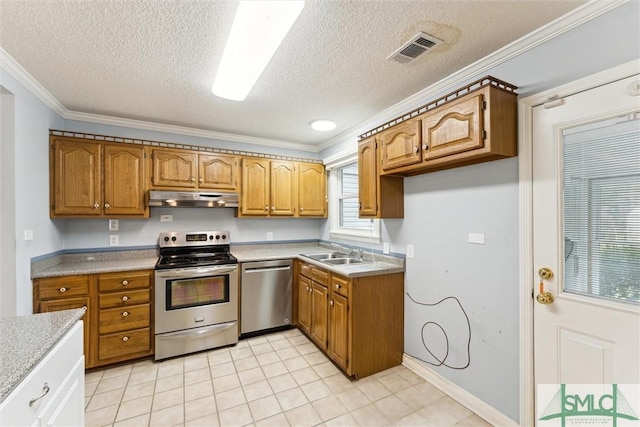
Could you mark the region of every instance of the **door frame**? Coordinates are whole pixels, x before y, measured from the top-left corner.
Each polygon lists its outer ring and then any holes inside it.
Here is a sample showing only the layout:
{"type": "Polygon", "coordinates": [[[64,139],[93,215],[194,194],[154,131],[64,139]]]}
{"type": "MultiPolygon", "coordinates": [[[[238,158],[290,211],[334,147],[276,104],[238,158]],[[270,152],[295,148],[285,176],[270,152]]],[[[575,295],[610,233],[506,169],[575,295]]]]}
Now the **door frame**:
{"type": "Polygon", "coordinates": [[[519,306],[520,316],[519,346],[520,352],[520,425],[535,425],[535,405],[533,318],[534,267],[533,262],[533,166],[532,162],[533,116],[533,107],[550,102],[561,102],[562,98],[637,74],[640,69],[640,60],[636,59],[632,61],[552,89],[529,96],[518,101],[518,146],[519,168],[519,230],[520,252],[519,270],[520,292],[519,306]]]}

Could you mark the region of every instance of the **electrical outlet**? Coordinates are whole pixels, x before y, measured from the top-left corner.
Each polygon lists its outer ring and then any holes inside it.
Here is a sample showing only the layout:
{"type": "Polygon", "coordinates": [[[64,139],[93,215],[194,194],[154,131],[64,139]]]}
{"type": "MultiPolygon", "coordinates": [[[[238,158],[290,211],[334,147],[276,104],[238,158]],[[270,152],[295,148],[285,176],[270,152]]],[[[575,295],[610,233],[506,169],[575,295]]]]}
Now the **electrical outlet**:
{"type": "Polygon", "coordinates": [[[383,254],[389,254],[390,250],[390,246],[388,242],[384,242],[383,245],[383,254]]]}
{"type": "Polygon", "coordinates": [[[407,258],[412,259],[414,258],[414,245],[412,244],[408,244],[406,254],[407,258]]]}
{"type": "Polygon", "coordinates": [[[27,230],[24,230],[24,240],[26,241],[33,240],[34,238],[33,230],[29,229],[25,229],[27,230]]]}
{"type": "Polygon", "coordinates": [[[119,229],[119,220],[117,219],[110,219],[109,222],[109,231],[118,231],[119,229]]]}
{"type": "Polygon", "coordinates": [[[110,235],[109,238],[109,242],[110,246],[119,246],[119,235],[110,235]]]}
{"type": "Polygon", "coordinates": [[[272,241],[273,239],[273,232],[267,232],[267,239],[268,241],[272,241]]]}
{"type": "Polygon", "coordinates": [[[160,215],[160,222],[172,222],[173,220],[173,215],[160,215]]]}

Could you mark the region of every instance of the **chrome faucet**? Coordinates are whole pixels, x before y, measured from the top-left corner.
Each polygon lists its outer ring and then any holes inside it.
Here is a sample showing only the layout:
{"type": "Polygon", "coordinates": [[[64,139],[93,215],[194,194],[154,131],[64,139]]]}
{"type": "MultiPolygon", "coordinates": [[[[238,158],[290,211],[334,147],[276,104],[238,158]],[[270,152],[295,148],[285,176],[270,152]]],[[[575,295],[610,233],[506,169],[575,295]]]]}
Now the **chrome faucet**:
{"type": "Polygon", "coordinates": [[[335,243],[331,242],[330,244],[331,246],[339,248],[345,251],[349,250],[348,251],[348,256],[354,256],[358,259],[362,259],[363,254],[361,249],[357,248],[355,248],[352,246],[345,246],[335,243]]]}

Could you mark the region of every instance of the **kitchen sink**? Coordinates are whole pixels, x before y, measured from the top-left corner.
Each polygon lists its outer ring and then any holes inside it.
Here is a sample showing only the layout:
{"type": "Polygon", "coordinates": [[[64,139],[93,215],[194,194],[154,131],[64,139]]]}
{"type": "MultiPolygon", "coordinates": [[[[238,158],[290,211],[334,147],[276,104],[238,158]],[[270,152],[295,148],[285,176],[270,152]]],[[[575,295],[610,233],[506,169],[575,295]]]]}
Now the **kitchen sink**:
{"type": "Polygon", "coordinates": [[[302,256],[331,265],[336,265],[357,264],[368,263],[368,261],[338,252],[334,252],[330,253],[323,253],[301,254],[302,256]]]}
{"type": "Polygon", "coordinates": [[[319,261],[329,264],[334,265],[356,264],[360,264],[368,262],[362,259],[350,257],[343,257],[341,258],[323,259],[319,261]]]}

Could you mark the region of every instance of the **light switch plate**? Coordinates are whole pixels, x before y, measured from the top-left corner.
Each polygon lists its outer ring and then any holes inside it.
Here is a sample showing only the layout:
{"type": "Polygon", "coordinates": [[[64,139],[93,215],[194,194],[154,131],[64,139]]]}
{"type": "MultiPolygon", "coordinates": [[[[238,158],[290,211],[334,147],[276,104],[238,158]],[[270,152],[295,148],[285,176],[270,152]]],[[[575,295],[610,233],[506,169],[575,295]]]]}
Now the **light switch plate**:
{"type": "Polygon", "coordinates": [[[407,250],[406,254],[407,258],[412,259],[414,258],[414,245],[412,244],[408,244],[407,246],[407,250]]]}
{"type": "Polygon", "coordinates": [[[24,240],[26,241],[33,240],[34,237],[33,230],[29,229],[25,229],[27,230],[24,230],[24,240]]]}
{"type": "Polygon", "coordinates": [[[473,244],[477,244],[484,245],[485,243],[485,235],[482,233],[468,233],[468,242],[473,244]]]}

